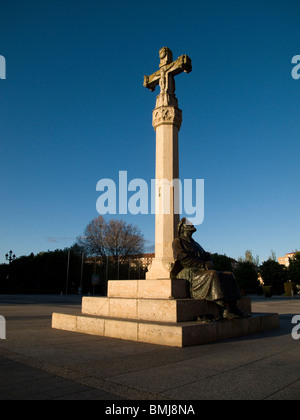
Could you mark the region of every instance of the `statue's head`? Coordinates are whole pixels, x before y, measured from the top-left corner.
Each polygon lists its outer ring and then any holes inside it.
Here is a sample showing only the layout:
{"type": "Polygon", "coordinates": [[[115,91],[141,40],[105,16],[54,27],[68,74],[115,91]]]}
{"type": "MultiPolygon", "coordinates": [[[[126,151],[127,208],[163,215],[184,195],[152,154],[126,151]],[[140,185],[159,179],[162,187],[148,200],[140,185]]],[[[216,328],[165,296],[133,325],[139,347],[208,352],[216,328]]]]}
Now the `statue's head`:
{"type": "Polygon", "coordinates": [[[168,48],[167,47],[163,47],[159,52],[160,62],[160,67],[161,67],[168,64],[172,63],[173,59],[173,55],[172,51],[168,48]]]}
{"type": "Polygon", "coordinates": [[[182,218],[178,225],[178,237],[191,237],[197,230],[191,222],[189,222],[189,220],[185,218],[182,218]]]}

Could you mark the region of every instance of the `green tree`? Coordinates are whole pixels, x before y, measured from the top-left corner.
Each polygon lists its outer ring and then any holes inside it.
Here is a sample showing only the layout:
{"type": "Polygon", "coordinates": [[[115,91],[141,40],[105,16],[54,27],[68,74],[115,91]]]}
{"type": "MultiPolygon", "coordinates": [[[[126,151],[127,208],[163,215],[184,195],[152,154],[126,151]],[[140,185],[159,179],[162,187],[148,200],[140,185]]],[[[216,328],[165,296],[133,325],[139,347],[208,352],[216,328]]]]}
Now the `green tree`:
{"type": "Polygon", "coordinates": [[[232,270],[232,262],[231,258],[225,255],[220,255],[222,254],[214,253],[216,254],[211,254],[211,257],[214,265],[214,269],[218,271],[227,271],[231,272],[232,270]]]}
{"type": "Polygon", "coordinates": [[[265,286],[272,286],[275,293],[280,294],[284,293],[284,284],[287,279],[287,272],[285,267],[281,265],[277,262],[273,260],[269,259],[262,264],[259,269],[264,282],[265,286]]]}
{"type": "Polygon", "coordinates": [[[258,276],[257,269],[256,265],[249,261],[241,261],[243,262],[239,262],[237,268],[235,268],[234,272],[236,279],[237,282],[239,286],[244,292],[249,293],[257,292],[258,288],[258,280],[257,282],[258,276]]]}
{"type": "MultiPolygon", "coordinates": [[[[70,251],[70,258],[68,266],[68,253],[69,249],[43,252],[36,255],[32,254],[28,256],[22,256],[18,258],[9,265],[0,266],[0,291],[3,293],[57,293],[66,292],[67,282],[67,266],[69,267],[68,276],[68,293],[72,292],[77,293],[81,279],[81,256],[74,252],[70,251]]],[[[90,290],[91,276],[92,268],[89,264],[85,264],[83,274],[83,288],[87,294],[90,290]]]]}
{"type": "Polygon", "coordinates": [[[295,258],[290,259],[290,266],[288,267],[287,274],[287,278],[296,284],[300,284],[300,252],[293,257],[295,258]]]}

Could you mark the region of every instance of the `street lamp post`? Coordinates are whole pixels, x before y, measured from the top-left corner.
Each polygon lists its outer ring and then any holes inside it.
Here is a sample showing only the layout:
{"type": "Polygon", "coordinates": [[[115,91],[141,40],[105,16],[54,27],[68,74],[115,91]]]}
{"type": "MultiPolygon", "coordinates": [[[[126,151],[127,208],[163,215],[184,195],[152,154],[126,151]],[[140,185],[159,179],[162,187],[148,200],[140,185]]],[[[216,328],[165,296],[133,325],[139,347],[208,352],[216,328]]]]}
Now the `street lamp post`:
{"type": "Polygon", "coordinates": [[[84,258],[84,252],[82,252],[81,259],[81,275],[80,279],[79,294],[82,294],[83,286],[83,274],[84,258]]]}
{"type": "Polygon", "coordinates": [[[6,260],[10,263],[9,264],[16,259],[16,255],[12,253],[14,252],[12,250],[10,251],[5,256],[6,260]]]}
{"type": "MultiPolygon", "coordinates": [[[[10,265],[15,259],[16,261],[16,255],[12,253],[14,252],[11,250],[10,249],[9,253],[6,254],[5,257],[9,264],[10,265]]],[[[10,271],[12,270],[8,269],[7,278],[6,276],[7,283],[10,279],[10,271]]],[[[13,286],[11,286],[12,288],[13,290],[13,286]]]]}
{"type": "Polygon", "coordinates": [[[67,256],[68,254],[67,261],[67,269],[66,284],[66,296],[68,293],[68,286],[69,278],[70,262],[70,250],[68,250],[67,256]]]}

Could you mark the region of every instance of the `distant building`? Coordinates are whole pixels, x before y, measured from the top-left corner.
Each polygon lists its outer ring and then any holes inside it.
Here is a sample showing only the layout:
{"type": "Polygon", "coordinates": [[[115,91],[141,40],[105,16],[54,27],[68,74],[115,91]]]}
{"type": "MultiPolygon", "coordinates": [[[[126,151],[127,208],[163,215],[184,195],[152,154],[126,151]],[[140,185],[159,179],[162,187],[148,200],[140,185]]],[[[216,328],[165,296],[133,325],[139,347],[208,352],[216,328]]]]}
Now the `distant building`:
{"type": "MultiPolygon", "coordinates": [[[[148,267],[152,262],[155,256],[155,253],[144,253],[146,254],[132,255],[126,257],[122,256],[119,257],[119,263],[122,264],[128,264],[129,261],[131,267],[136,267],[140,265],[142,269],[147,269],[148,267]]],[[[86,262],[90,264],[94,264],[101,265],[106,263],[107,259],[102,257],[88,257],[87,259],[86,257],[86,262]]],[[[108,259],[110,263],[116,262],[116,261],[115,257],[109,255],[108,259]]]]}
{"type": "Polygon", "coordinates": [[[140,262],[142,266],[144,269],[148,268],[149,265],[151,265],[152,261],[155,257],[155,253],[146,253],[136,257],[138,258],[136,259],[140,260],[140,262]]]}
{"type": "Polygon", "coordinates": [[[300,252],[290,252],[292,253],[288,253],[283,257],[279,257],[278,260],[279,264],[283,265],[287,267],[289,267],[290,263],[290,259],[294,259],[292,258],[296,257],[294,256],[300,252]]]}

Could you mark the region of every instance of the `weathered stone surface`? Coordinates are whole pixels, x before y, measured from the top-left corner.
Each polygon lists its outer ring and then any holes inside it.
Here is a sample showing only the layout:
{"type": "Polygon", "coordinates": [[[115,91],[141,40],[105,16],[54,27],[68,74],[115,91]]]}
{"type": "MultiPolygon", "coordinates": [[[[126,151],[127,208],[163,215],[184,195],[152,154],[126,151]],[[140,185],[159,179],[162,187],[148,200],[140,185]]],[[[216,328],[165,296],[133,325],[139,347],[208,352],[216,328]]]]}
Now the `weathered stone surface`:
{"type": "MultiPolygon", "coordinates": [[[[151,321],[158,322],[169,322],[174,323],[190,321],[194,321],[198,316],[202,316],[207,314],[211,314],[217,317],[218,313],[217,306],[213,303],[202,300],[186,299],[155,299],[133,298],[126,298],[84,297],[82,304],[82,313],[86,315],[90,315],[102,317],[109,317],[123,319],[130,319],[151,321]]],[[[239,302],[240,309],[247,313],[251,313],[251,303],[250,299],[246,298],[239,302]]]]}
{"type": "Polygon", "coordinates": [[[155,298],[159,299],[180,298],[188,298],[189,296],[188,284],[185,280],[177,279],[156,279],[152,280],[130,280],[126,281],[120,280],[113,280],[108,282],[108,297],[140,298],[155,298]]]}
{"type": "Polygon", "coordinates": [[[215,341],[247,335],[261,332],[279,327],[278,314],[255,314],[250,318],[206,324],[195,322],[172,323],[150,322],[139,320],[126,320],[107,318],[100,319],[89,315],[73,315],[53,314],[53,318],[52,327],[69,331],[135,341],[175,347],[182,347],[193,346],[215,341]]]}

